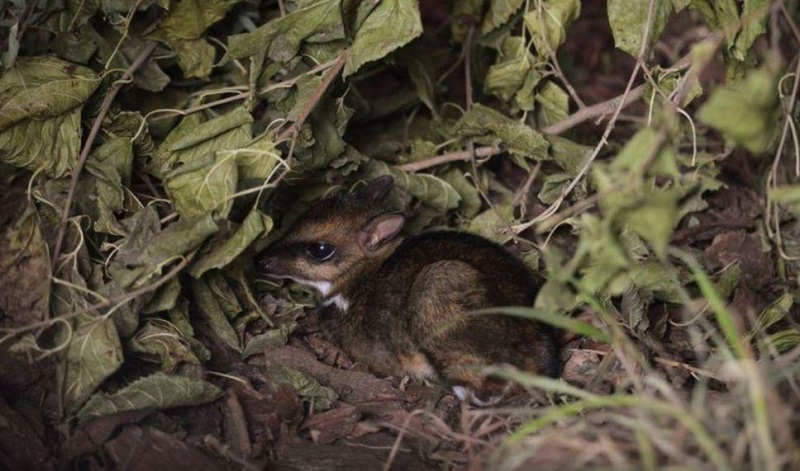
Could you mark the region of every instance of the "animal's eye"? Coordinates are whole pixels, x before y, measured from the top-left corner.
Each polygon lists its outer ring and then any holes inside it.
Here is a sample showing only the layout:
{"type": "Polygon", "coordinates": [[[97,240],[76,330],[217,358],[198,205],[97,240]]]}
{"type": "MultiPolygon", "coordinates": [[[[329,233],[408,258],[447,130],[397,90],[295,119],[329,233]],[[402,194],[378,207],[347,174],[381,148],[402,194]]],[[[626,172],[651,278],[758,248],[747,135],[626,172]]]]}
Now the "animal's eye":
{"type": "Polygon", "coordinates": [[[316,242],[309,245],[307,249],[307,254],[317,261],[324,261],[330,259],[334,255],[335,251],[335,246],[332,244],[324,242],[316,242]]]}

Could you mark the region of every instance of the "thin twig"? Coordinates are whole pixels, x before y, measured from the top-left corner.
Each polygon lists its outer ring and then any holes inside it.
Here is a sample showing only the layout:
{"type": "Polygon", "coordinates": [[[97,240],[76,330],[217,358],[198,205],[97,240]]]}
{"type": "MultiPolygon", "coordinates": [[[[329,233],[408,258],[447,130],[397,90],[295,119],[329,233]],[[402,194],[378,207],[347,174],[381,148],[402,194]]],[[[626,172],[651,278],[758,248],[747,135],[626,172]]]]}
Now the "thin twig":
{"type": "Polygon", "coordinates": [[[308,117],[321,99],[326,90],[328,89],[334,80],[339,74],[350,56],[350,49],[344,49],[336,61],[333,65],[326,73],[319,86],[315,89],[311,98],[297,118],[288,129],[279,135],[277,142],[283,141],[297,134],[308,117]]]}
{"type": "MultiPolygon", "coordinates": [[[[535,218],[525,223],[519,224],[514,226],[514,231],[518,234],[535,224],[551,216],[557,212],[565,199],[584,177],[606,143],[609,136],[614,127],[623,107],[618,105],[611,117],[601,138],[591,155],[587,158],[582,167],[567,187],[560,193],[556,199],[545,211],[535,218]]],[[[654,4],[655,0],[650,0],[649,5],[648,18],[642,34],[642,45],[634,69],[631,73],[620,103],[625,103],[627,97],[633,89],[633,83],[638,75],[643,62],[643,58],[646,54],[650,31],[653,19],[654,4]]]]}
{"type": "Polygon", "coordinates": [[[618,109],[622,109],[639,100],[643,95],[645,85],[641,85],[632,89],[627,93],[594,105],[582,108],[561,121],[541,129],[541,132],[552,135],[558,135],[585,121],[592,119],[592,118],[605,116],[612,113],[618,109]]]}
{"type": "Polygon", "coordinates": [[[475,148],[474,151],[469,150],[447,153],[435,156],[418,161],[400,165],[394,167],[400,170],[410,172],[416,172],[420,170],[451,162],[472,160],[473,156],[479,158],[483,158],[495,155],[503,152],[503,148],[496,146],[488,146],[484,147],[475,148]]]}
{"type": "Polygon", "coordinates": [[[157,42],[152,42],[146,46],[142,50],[130,66],[112,86],[101,105],[99,112],[94,122],[80,155],[79,160],[72,172],[72,177],[56,239],[52,260],[52,265],[55,269],[56,263],[60,255],[66,230],[66,226],[69,219],[79,177],[85,164],[94,141],[116,95],[124,84],[131,78],[133,74],[146,60],[157,46],[157,42]]]}

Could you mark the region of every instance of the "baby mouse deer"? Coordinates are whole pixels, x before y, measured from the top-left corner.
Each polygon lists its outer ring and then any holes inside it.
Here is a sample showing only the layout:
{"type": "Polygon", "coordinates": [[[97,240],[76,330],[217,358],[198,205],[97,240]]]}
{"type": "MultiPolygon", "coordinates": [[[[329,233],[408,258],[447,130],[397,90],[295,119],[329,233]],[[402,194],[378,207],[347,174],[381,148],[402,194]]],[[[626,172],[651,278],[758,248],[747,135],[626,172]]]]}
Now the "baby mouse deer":
{"type": "Polygon", "coordinates": [[[283,239],[267,249],[260,263],[262,271],[269,275],[293,280],[315,289],[319,294],[318,310],[323,328],[351,358],[364,364],[376,373],[401,376],[406,374],[446,381],[460,399],[482,404],[482,397],[501,395],[507,385],[501,381],[484,378],[480,372],[482,366],[506,363],[536,374],[557,376],[560,368],[555,337],[552,327],[534,321],[503,315],[466,315],[470,311],[501,306],[531,306],[538,291],[533,273],[523,263],[497,244],[476,235],[453,231],[432,231],[404,239],[400,234],[406,220],[403,214],[391,211],[383,201],[394,185],[392,177],[384,176],[373,180],[354,194],[340,193],[320,200],[298,219],[283,239]]]}

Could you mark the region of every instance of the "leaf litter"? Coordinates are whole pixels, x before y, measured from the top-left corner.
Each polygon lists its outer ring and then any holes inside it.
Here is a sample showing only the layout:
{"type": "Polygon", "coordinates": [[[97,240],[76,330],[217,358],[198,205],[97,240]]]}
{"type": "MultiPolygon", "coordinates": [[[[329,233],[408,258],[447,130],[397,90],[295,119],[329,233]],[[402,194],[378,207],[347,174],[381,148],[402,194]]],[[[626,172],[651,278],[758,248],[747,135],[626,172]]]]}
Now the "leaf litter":
{"type": "Polygon", "coordinates": [[[11,2],[0,7],[0,23],[9,33],[0,53],[0,462],[6,469],[166,469],[665,469],[795,469],[800,465],[797,272],[800,249],[797,146],[800,8],[790,2],[506,0],[453,2],[306,0],[279,2],[158,0],[138,2],[11,2]],[[493,373],[523,385],[530,394],[489,409],[460,404],[445,388],[404,378],[380,378],[352,362],[319,332],[309,292],[293,284],[275,284],[258,276],[252,262],[314,198],[387,173],[394,177],[413,229],[452,226],[509,244],[544,280],[535,305],[506,311],[563,327],[562,379],[553,380],[495,367],[493,373]]]}

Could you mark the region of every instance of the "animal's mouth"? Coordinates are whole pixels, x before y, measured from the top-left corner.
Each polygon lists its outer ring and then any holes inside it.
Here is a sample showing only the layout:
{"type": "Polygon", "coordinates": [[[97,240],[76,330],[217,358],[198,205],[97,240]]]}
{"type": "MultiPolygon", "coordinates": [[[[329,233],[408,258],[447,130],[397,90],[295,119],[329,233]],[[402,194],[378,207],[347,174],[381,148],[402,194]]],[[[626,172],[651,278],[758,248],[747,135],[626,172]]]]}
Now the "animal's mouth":
{"type": "Polygon", "coordinates": [[[327,298],[333,292],[333,283],[326,281],[309,280],[293,276],[278,274],[280,273],[268,273],[262,271],[262,274],[269,279],[278,282],[280,286],[284,286],[290,283],[297,283],[307,287],[312,288],[319,294],[321,298],[327,298]]]}

